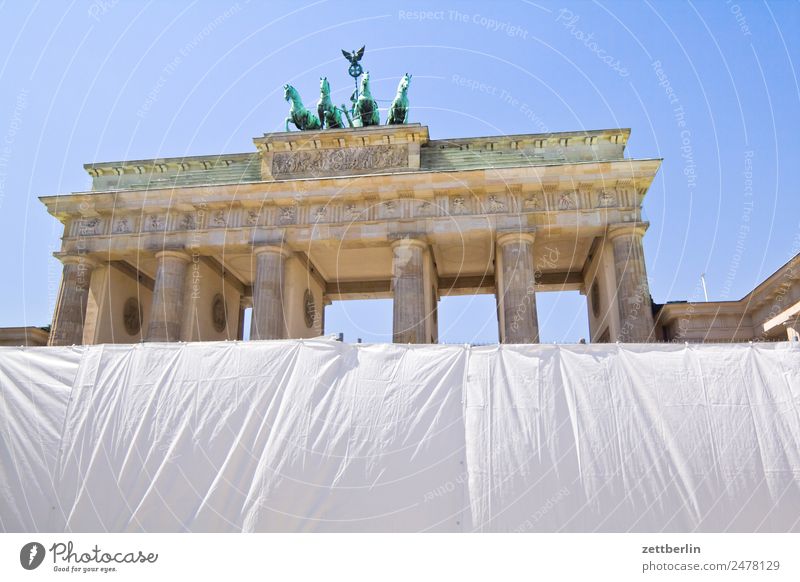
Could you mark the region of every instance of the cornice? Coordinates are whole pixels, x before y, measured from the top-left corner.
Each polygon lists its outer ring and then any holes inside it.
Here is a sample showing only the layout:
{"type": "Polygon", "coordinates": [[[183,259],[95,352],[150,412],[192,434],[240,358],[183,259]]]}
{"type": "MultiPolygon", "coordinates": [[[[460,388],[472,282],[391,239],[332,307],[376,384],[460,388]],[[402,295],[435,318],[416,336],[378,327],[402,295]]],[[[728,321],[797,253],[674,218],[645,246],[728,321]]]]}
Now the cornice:
{"type": "Polygon", "coordinates": [[[662,158],[639,158],[610,161],[579,161],[516,167],[444,170],[414,170],[352,176],[336,176],[265,181],[236,184],[191,185],[176,187],[160,187],[144,189],[116,189],[101,191],[81,191],[68,194],[39,196],[51,214],[57,214],[56,206],[61,206],[64,212],[72,212],[68,207],[87,202],[94,206],[105,201],[113,203],[118,200],[144,198],[155,199],[161,192],[174,202],[184,194],[211,192],[222,194],[227,189],[240,200],[251,191],[256,191],[262,200],[265,194],[278,193],[289,196],[320,191],[325,188],[337,188],[341,191],[373,187],[376,182],[385,182],[387,176],[398,182],[401,189],[414,188],[414,182],[425,184],[427,189],[449,188],[449,184],[437,185],[449,179],[454,183],[476,179],[485,182],[499,182],[511,187],[521,184],[524,190],[527,184],[517,176],[522,170],[542,188],[559,188],[574,184],[573,180],[562,180],[552,174],[553,167],[574,168],[574,172],[567,170],[562,175],[580,174],[580,181],[585,182],[588,178],[587,168],[597,167],[597,177],[592,181],[605,187],[616,186],[618,180],[630,180],[636,183],[638,188],[648,189],[661,165],[662,158]],[[639,175],[629,176],[638,171],[639,175]]]}

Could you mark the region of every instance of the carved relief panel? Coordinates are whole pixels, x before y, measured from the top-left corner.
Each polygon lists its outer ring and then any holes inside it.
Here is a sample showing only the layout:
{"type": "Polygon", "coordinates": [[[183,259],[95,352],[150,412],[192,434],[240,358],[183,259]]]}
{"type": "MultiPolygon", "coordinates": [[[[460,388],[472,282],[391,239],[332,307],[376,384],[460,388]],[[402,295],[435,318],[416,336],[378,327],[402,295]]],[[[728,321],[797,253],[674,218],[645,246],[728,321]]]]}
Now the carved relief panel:
{"type": "Polygon", "coordinates": [[[291,205],[287,206],[283,206],[278,208],[277,219],[277,224],[282,225],[294,224],[297,222],[298,208],[296,205],[291,205]]]}
{"type": "Polygon", "coordinates": [[[435,205],[432,201],[416,199],[412,201],[413,213],[414,216],[426,217],[433,216],[437,214],[435,205]]]}
{"type": "Polygon", "coordinates": [[[257,226],[263,224],[262,219],[263,219],[262,212],[260,208],[251,208],[243,210],[243,225],[248,227],[257,226]]]}
{"type": "Polygon", "coordinates": [[[145,217],[143,228],[144,232],[161,232],[166,230],[166,216],[161,214],[150,214],[145,217]]]}
{"type": "Polygon", "coordinates": [[[116,218],[113,223],[112,234],[128,234],[133,232],[137,229],[134,217],[125,216],[121,216],[116,218]]]}
{"type": "Polygon", "coordinates": [[[401,209],[401,200],[386,200],[378,204],[378,217],[381,219],[395,219],[402,216],[401,209]]]}
{"type": "Polygon", "coordinates": [[[104,221],[99,217],[86,217],[82,218],[79,218],[73,221],[71,227],[73,237],[74,236],[93,236],[103,234],[104,221]]]}
{"type": "Polygon", "coordinates": [[[342,149],[307,150],[292,152],[274,152],[272,159],[271,172],[276,178],[283,177],[341,175],[379,170],[400,169],[408,167],[408,145],[380,145],[342,149]]]}

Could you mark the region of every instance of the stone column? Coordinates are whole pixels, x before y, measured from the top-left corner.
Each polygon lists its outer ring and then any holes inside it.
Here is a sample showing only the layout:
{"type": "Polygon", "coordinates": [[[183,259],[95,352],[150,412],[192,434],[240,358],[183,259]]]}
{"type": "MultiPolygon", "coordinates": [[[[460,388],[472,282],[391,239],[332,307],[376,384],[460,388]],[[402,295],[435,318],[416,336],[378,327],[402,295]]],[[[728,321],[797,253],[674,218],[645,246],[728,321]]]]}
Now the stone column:
{"type": "Polygon", "coordinates": [[[191,260],[191,256],[181,251],[166,250],[156,253],[157,268],[148,328],[145,341],[152,342],[175,342],[181,339],[184,300],[186,291],[185,285],[187,266],[191,260]]]}
{"type": "Polygon", "coordinates": [[[52,328],[48,343],[52,346],[79,345],[83,343],[83,334],[92,273],[97,265],[95,261],[84,256],[67,255],[58,257],[63,264],[63,271],[61,285],[52,323],[52,328]]]}
{"type": "Polygon", "coordinates": [[[535,272],[533,252],[534,234],[530,232],[509,232],[499,236],[497,240],[497,252],[499,260],[499,268],[496,273],[496,283],[499,311],[502,315],[500,333],[501,343],[539,343],[539,334],[535,295],[535,272]]]}
{"type": "Polygon", "coordinates": [[[284,339],[286,335],[283,300],[285,271],[285,263],[290,254],[286,248],[271,245],[254,248],[255,260],[255,274],[253,288],[253,305],[250,340],[265,340],[284,339]]]}
{"type": "Polygon", "coordinates": [[[393,304],[393,342],[398,343],[427,343],[426,332],[426,291],[424,277],[424,254],[427,247],[426,243],[418,239],[410,238],[402,238],[392,242],[393,260],[392,290],[394,295],[393,304]]]}
{"type": "Polygon", "coordinates": [[[647,279],[642,240],[648,224],[639,222],[610,225],[607,236],[612,245],[617,286],[616,297],[620,319],[620,329],[616,340],[622,342],[644,342],[653,340],[654,324],[650,294],[647,279]]]}

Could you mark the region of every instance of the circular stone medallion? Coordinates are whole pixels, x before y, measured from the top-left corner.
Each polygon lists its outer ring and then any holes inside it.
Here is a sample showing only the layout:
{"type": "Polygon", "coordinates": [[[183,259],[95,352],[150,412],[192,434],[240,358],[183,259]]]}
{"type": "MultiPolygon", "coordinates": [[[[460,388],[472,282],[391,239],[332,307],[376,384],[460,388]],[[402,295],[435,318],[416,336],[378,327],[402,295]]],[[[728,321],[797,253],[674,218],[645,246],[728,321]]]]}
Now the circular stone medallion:
{"type": "Polygon", "coordinates": [[[306,289],[304,295],[304,312],[305,322],[308,328],[312,328],[316,319],[316,303],[313,294],[310,289],[306,289]]]}
{"type": "Polygon", "coordinates": [[[598,283],[594,282],[591,288],[590,292],[592,308],[592,312],[595,318],[599,317],[601,308],[600,301],[600,291],[598,283]]]}
{"type": "Polygon", "coordinates": [[[141,322],[142,316],[140,307],[137,299],[132,297],[127,299],[123,308],[123,321],[126,332],[132,336],[139,334],[141,327],[141,322]]]}
{"type": "Polygon", "coordinates": [[[212,301],[212,320],[214,329],[218,332],[222,332],[226,329],[227,321],[226,308],[223,296],[220,294],[216,294],[212,301]]]}

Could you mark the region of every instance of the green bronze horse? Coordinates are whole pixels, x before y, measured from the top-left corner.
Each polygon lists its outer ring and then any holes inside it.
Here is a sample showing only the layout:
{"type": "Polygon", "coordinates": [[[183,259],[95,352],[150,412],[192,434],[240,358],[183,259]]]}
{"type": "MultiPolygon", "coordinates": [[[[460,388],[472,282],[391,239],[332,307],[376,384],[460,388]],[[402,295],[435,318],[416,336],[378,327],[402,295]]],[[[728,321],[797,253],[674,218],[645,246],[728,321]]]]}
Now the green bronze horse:
{"type": "Polygon", "coordinates": [[[398,86],[396,95],[390,106],[388,117],[387,124],[404,124],[407,122],[409,110],[409,102],[407,94],[411,77],[407,72],[402,78],[398,86]]]}
{"type": "Polygon", "coordinates": [[[369,72],[365,72],[361,80],[360,93],[355,106],[354,125],[357,127],[363,127],[376,125],[380,125],[380,119],[378,106],[370,91],[369,80],[369,72]]]}
{"type": "Polygon", "coordinates": [[[289,132],[289,122],[293,123],[299,130],[314,130],[321,129],[321,123],[319,118],[311,112],[305,108],[297,91],[293,86],[287,84],[283,86],[285,91],[284,96],[286,101],[291,101],[290,115],[285,119],[285,131],[289,132]]]}
{"type": "Polygon", "coordinates": [[[320,77],[320,97],[317,106],[318,117],[320,121],[325,128],[341,128],[345,127],[341,116],[341,111],[333,105],[330,95],[330,86],[326,77],[320,77]]]}

